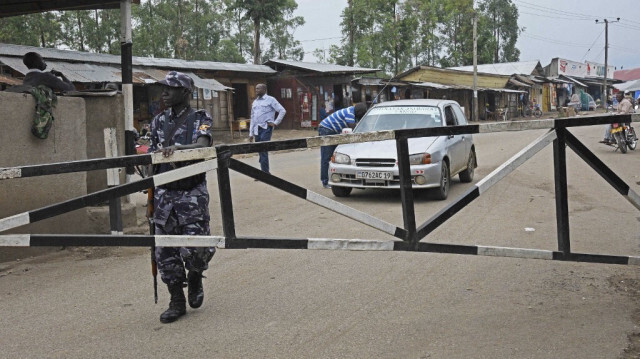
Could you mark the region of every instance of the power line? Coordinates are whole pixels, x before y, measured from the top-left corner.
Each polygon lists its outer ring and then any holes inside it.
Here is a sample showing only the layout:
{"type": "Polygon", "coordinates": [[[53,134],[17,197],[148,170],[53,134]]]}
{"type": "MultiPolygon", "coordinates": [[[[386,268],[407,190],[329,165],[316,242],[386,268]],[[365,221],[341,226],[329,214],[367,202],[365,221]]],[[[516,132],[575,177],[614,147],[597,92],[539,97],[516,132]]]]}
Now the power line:
{"type": "Polygon", "coordinates": [[[573,42],[566,42],[537,35],[526,33],[522,33],[522,36],[541,41],[543,41],[554,44],[566,46],[583,48],[587,48],[590,46],[587,44],[577,44],[573,42]]]}
{"type": "Polygon", "coordinates": [[[574,18],[578,17],[579,18],[593,20],[599,16],[597,16],[584,14],[580,13],[561,10],[547,7],[531,3],[526,2],[521,0],[514,0],[514,2],[518,3],[522,6],[526,8],[533,9],[541,12],[567,16],[574,18]]]}
{"type": "Polygon", "coordinates": [[[598,54],[593,58],[592,62],[599,63],[600,63],[599,58],[600,60],[600,57],[603,53],[604,52],[604,48],[602,48],[598,54]]]}
{"type": "Polygon", "coordinates": [[[588,50],[585,53],[582,59],[583,60],[585,59],[588,53],[595,44],[600,37],[604,32],[604,28],[602,31],[590,46],[588,50]]]}
{"type": "Polygon", "coordinates": [[[615,26],[630,30],[639,31],[640,31],[640,26],[634,26],[622,24],[617,23],[619,24],[615,25],[615,26]]]}
{"type": "Polygon", "coordinates": [[[558,19],[568,20],[585,21],[591,21],[594,19],[588,18],[575,18],[567,17],[553,16],[545,15],[538,13],[531,13],[523,11],[519,11],[520,14],[526,14],[535,16],[540,17],[558,19]]]}

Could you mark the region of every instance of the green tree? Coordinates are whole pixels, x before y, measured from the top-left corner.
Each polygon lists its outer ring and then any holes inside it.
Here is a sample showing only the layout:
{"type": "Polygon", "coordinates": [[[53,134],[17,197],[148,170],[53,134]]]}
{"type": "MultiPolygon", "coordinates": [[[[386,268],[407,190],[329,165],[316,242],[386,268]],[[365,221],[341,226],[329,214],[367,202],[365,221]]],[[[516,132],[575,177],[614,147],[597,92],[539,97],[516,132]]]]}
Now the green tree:
{"type": "Polygon", "coordinates": [[[297,16],[293,16],[293,12],[297,6],[283,10],[283,17],[279,21],[269,24],[265,30],[265,36],[269,41],[269,47],[262,58],[262,61],[275,58],[301,61],[304,56],[304,50],[301,45],[300,41],[296,40],[293,35],[297,27],[301,26],[305,23],[304,18],[297,16]]]}
{"type": "Polygon", "coordinates": [[[60,12],[48,12],[0,19],[0,41],[9,43],[33,46],[48,47],[55,47],[63,44],[59,36],[61,31],[60,12]]]}
{"type": "Polygon", "coordinates": [[[414,34],[409,36],[413,39],[413,45],[410,50],[414,65],[424,64],[432,66],[439,64],[443,42],[438,32],[438,27],[439,19],[438,10],[442,3],[442,0],[407,0],[405,3],[405,11],[415,30],[414,34]]]}
{"type": "Polygon", "coordinates": [[[493,53],[493,61],[494,63],[503,62],[519,61],[520,52],[515,46],[519,35],[522,30],[518,26],[518,10],[511,0],[484,0],[479,3],[479,9],[485,17],[484,25],[492,37],[490,41],[487,41],[487,45],[491,46],[493,53]]]}
{"type": "Polygon", "coordinates": [[[442,42],[446,49],[440,61],[441,67],[462,66],[471,64],[473,60],[473,30],[472,26],[473,12],[473,0],[451,0],[444,2],[442,9],[441,7],[440,26],[440,30],[442,34],[442,42]]]}
{"type": "Polygon", "coordinates": [[[295,10],[297,6],[296,0],[236,0],[231,7],[232,10],[242,10],[244,13],[243,18],[250,19],[253,23],[253,64],[259,64],[261,59],[261,51],[260,44],[262,25],[272,24],[277,23],[283,19],[283,15],[288,9],[295,10]]]}

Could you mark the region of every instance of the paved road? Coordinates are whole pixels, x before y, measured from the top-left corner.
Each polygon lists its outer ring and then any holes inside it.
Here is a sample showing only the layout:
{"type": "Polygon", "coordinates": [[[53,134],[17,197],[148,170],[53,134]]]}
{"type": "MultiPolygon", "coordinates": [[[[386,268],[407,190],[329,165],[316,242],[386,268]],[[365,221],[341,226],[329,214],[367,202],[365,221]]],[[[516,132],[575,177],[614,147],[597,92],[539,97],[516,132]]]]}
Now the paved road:
{"type": "MultiPolygon", "coordinates": [[[[637,267],[423,253],[280,250],[219,250],[205,281],[206,303],[174,324],[164,325],[157,319],[168,303],[168,294],[160,287],[160,304],[153,305],[147,250],[138,248],[98,249],[76,248],[31,260],[0,264],[0,358],[172,357],[263,358],[626,358],[638,356],[640,275],[637,267]]],[[[557,250],[552,151],[548,147],[426,238],[431,242],[492,245],[557,250]]],[[[391,239],[384,234],[235,173],[231,176],[238,235],[391,239]]],[[[574,154],[568,151],[572,247],[577,252],[629,255],[640,255],[640,215],[574,154]]],[[[476,135],[479,165],[476,182],[545,131],[476,135]]],[[[318,174],[319,150],[304,150],[271,155],[273,173],[331,198],[330,191],[321,188],[318,174]]],[[[602,133],[601,126],[571,130],[640,193],[640,151],[622,155],[598,143],[602,133]]],[[[356,191],[341,202],[398,225],[403,225],[398,191],[356,191]]],[[[415,203],[419,223],[446,204],[419,197],[415,203]]],[[[213,233],[221,233],[215,176],[211,176],[213,233]]],[[[455,181],[450,198],[460,195],[468,185],[455,181]]],[[[257,166],[256,156],[243,159],[257,166]]]]}

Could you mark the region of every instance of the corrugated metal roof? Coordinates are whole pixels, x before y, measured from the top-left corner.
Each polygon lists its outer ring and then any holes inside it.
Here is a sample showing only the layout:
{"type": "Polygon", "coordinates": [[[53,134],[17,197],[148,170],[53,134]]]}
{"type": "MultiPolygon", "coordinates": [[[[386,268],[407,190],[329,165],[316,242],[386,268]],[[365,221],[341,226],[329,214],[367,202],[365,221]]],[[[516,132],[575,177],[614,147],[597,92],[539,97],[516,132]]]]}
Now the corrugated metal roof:
{"type": "MultiPolygon", "coordinates": [[[[106,65],[74,63],[51,60],[47,62],[49,69],[54,69],[63,73],[71,82],[90,83],[121,82],[122,76],[120,68],[106,65]]],[[[166,74],[170,70],[147,68],[133,67],[133,83],[147,84],[156,82],[164,79],[166,74]]],[[[191,72],[184,72],[193,78],[195,86],[199,88],[207,88],[216,91],[225,91],[230,88],[225,86],[213,79],[203,79],[191,72]]],[[[0,61],[6,65],[23,74],[26,74],[28,70],[24,65],[21,58],[0,56],[0,61]]]]}
{"type": "MultiPolygon", "coordinates": [[[[47,62],[47,70],[54,69],[63,73],[71,82],[80,82],[84,83],[91,82],[121,82],[121,73],[120,69],[112,66],[95,64],[78,63],[74,63],[51,60],[47,62]]],[[[22,58],[0,56],[0,61],[6,65],[23,74],[27,74],[28,68],[22,62],[22,58]]]]}
{"type": "MultiPolygon", "coordinates": [[[[505,75],[521,74],[528,75],[533,75],[536,68],[540,63],[537,59],[536,61],[516,62],[501,63],[491,64],[486,64],[478,65],[477,68],[478,72],[494,74],[505,75]]],[[[473,66],[462,66],[460,67],[450,67],[449,69],[465,71],[469,72],[473,72],[473,66]]]]}
{"type": "Polygon", "coordinates": [[[373,73],[378,71],[378,69],[365,68],[353,67],[331,64],[313,63],[297,61],[285,60],[276,59],[265,62],[267,65],[271,64],[275,64],[288,66],[300,69],[323,73],[373,73]]]}
{"type": "Polygon", "coordinates": [[[214,79],[206,79],[202,78],[191,72],[184,72],[194,80],[194,85],[199,88],[204,88],[211,89],[215,91],[225,91],[228,89],[234,89],[223,85],[219,82],[214,79]]]}
{"type": "Polygon", "coordinates": [[[634,69],[630,69],[618,70],[614,72],[614,79],[620,80],[623,81],[630,81],[640,79],[640,68],[632,68],[634,69]]]}
{"type": "MultiPolygon", "coordinates": [[[[132,61],[133,66],[145,66],[179,70],[183,69],[221,71],[244,72],[271,74],[277,72],[266,65],[262,65],[229,63],[206,61],[190,61],[179,59],[137,57],[133,56],[132,61]]],[[[0,56],[8,56],[19,57],[21,61],[23,55],[28,52],[33,51],[39,53],[48,62],[55,60],[61,60],[67,62],[71,62],[94,63],[120,66],[121,62],[121,57],[117,55],[101,54],[68,50],[53,49],[11,44],[0,44],[0,56]]]]}
{"type": "Polygon", "coordinates": [[[509,83],[510,83],[516,86],[530,88],[528,87],[532,87],[530,85],[515,79],[516,78],[511,78],[510,80],[509,78],[509,83]]]}
{"type": "MultiPolygon", "coordinates": [[[[472,90],[472,87],[461,85],[445,85],[437,83],[429,82],[423,82],[421,83],[412,83],[411,85],[413,86],[430,88],[441,89],[455,89],[472,90]]],[[[477,90],[480,91],[508,92],[509,93],[522,93],[527,91],[499,88],[482,88],[478,87],[477,90]]]]}

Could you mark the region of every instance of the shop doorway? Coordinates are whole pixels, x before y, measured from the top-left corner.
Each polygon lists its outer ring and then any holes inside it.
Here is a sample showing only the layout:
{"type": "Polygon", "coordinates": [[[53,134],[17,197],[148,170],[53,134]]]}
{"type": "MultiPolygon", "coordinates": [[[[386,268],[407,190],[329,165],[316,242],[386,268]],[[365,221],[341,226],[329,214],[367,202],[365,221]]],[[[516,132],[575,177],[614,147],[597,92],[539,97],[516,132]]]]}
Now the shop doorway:
{"type": "Polygon", "coordinates": [[[233,97],[233,106],[234,120],[241,118],[249,119],[250,116],[249,111],[249,101],[248,97],[247,84],[232,83],[232,86],[234,90],[233,97]]]}

